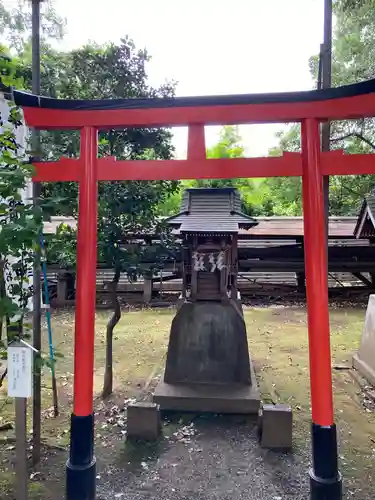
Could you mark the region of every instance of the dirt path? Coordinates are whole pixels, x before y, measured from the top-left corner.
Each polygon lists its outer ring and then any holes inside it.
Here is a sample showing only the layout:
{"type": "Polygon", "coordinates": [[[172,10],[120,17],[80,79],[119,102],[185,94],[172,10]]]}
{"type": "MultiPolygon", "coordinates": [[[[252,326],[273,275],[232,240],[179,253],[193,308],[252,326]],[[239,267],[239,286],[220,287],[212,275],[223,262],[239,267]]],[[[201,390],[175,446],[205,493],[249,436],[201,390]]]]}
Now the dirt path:
{"type": "Polygon", "coordinates": [[[116,498],[130,500],[180,500],[190,498],[197,500],[234,500],[249,499],[260,500],[305,499],[308,491],[306,460],[297,458],[292,454],[277,454],[261,449],[258,443],[255,424],[242,418],[210,417],[199,417],[190,422],[170,423],[164,426],[164,437],[157,446],[137,445],[124,445],[121,457],[115,468],[111,465],[99,464],[98,494],[99,500],[106,500],[116,498]]]}

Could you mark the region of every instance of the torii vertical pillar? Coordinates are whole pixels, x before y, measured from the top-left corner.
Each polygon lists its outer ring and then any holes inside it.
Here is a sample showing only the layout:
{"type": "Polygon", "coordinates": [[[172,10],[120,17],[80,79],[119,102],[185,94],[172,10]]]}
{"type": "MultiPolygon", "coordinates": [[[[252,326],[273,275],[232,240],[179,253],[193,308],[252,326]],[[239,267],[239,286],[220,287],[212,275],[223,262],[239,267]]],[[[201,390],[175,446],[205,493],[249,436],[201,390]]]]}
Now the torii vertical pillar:
{"type": "Polygon", "coordinates": [[[83,161],[83,168],[80,173],[79,184],[79,203],[78,226],[77,257],[76,315],[75,326],[74,379],[74,396],[73,413],[71,419],[70,450],[70,457],[67,466],[66,500],[95,500],[96,468],[96,460],[94,454],[93,378],[96,287],[97,237],[97,130],[92,127],[85,127],[81,132],[81,157],[83,161]]]}
{"type": "Polygon", "coordinates": [[[305,251],[306,288],[307,294],[311,396],[312,416],[312,468],[310,472],[310,482],[311,500],[340,500],[342,496],[342,483],[341,476],[338,470],[338,459],[336,427],[334,423],[331,364],[327,273],[327,237],[326,233],[323,191],[323,179],[320,167],[320,142],[319,121],[309,118],[302,123],[303,185],[303,196],[305,251]]]}

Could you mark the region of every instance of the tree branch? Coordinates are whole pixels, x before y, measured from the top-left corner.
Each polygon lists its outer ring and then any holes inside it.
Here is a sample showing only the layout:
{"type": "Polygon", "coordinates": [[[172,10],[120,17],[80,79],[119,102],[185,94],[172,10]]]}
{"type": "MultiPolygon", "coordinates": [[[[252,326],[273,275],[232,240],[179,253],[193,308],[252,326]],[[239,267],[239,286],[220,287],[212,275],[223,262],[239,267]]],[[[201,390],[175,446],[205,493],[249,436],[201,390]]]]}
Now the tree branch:
{"type": "Polygon", "coordinates": [[[4,381],[7,375],[7,367],[0,377],[0,387],[2,387],[4,381]]]}
{"type": "Polygon", "coordinates": [[[331,139],[331,142],[339,142],[348,138],[357,138],[368,145],[370,147],[375,151],[375,144],[371,142],[371,141],[360,134],[355,132],[351,133],[349,133],[343,136],[337,138],[331,139]]]}
{"type": "Polygon", "coordinates": [[[121,308],[117,294],[117,288],[121,272],[120,266],[115,266],[115,273],[112,281],[107,285],[111,294],[111,298],[113,310],[113,314],[107,325],[106,338],[106,351],[105,370],[102,396],[103,400],[113,393],[113,335],[114,329],[121,317],[121,308]]]}
{"type": "Polygon", "coordinates": [[[346,186],[344,185],[346,184],[341,184],[342,189],[343,189],[352,194],[356,196],[362,196],[362,193],[361,193],[350,188],[346,186]]]}

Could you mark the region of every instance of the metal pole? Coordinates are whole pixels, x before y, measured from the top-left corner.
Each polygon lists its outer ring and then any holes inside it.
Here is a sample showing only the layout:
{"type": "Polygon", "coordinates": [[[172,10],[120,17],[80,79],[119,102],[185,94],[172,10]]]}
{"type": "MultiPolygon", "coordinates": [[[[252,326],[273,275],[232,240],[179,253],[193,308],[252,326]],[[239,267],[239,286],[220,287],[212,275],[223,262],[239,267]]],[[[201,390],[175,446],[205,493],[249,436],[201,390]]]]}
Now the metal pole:
{"type": "Polygon", "coordinates": [[[42,266],[43,280],[43,285],[45,301],[46,313],[48,336],[51,367],[52,386],[53,400],[54,412],[54,416],[57,417],[59,413],[58,404],[58,394],[56,376],[55,368],[54,351],[52,333],[52,326],[50,304],[47,275],[46,256],[44,241],[44,237],[42,233],[40,240],[40,245],[42,257],[41,268],[42,266]]]}
{"type": "Polygon", "coordinates": [[[94,360],[95,314],[96,292],[97,232],[97,199],[98,193],[97,170],[97,131],[92,127],[85,127],[81,133],[81,156],[84,166],[80,176],[77,254],[77,283],[75,335],[74,372],[74,405],[71,420],[70,447],[70,456],[67,466],[67,500],[95,500],[96,460],[94,454],[93,378],[94,360]]]}
{"type": "MultiPolygon", "coordinates": [[[[324,39],[321,65],[322,75],[321,86],[323,89],[330,88],[332,84],[332,6],[332,0],[324,0],[324,39]]],[[[327,237],[329,234],[329,176],[323,176],[323,186],[325,210],[327,237]]],[[[322,126],[322,151],[330,151],[330,122],[325,122],[322,126]]]]}
{"type": "Polygon", "coordinates": [[[313,465],[310,474],[311,500],[342,500],[342,487],[341,476],[338,470],[338,458],[336,428],[334,421],[331,363],[327,272],[327,240],[325,228],[325,219],[323,193],[323,183],[320,167],[320,141],[319,122],[310,118],[302,123],[303,185],[303,201],[305,244],[305,262],[308,320],[310,371],[312,419],[312,445],[313,465]]]}
{"type": "MultiPolygon", "coordinates": [[[[33,464],[36,465],[40,460],[41,420],[41,365],[37,362],[37,358],[34,354],[33,385],[33,447],[32,456],[33,464]]],[[[34,254],[33,283],[33,344],[35,349],[39,352],[41,351],[41,278],[40,265],[41,255],[39,245],[34,254]]],[[[41,0],[32,0],[32,90],[34,94],[40,95],[40,6],[41,0]]],[[[32,141],[33,155],[36,161],[40,153],[40,132],[34,129],[32,135],[32,141]]],[[[33,202],[36,207],[39,202],[41,187],[40,182],[33,182],[33,202]]]]}

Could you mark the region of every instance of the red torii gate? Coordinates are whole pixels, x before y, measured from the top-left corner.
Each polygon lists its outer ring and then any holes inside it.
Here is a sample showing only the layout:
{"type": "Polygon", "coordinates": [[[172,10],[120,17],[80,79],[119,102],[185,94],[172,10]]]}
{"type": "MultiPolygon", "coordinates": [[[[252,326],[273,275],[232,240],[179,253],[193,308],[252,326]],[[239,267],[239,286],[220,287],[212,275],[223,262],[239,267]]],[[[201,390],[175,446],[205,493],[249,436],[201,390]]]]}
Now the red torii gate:
{"type": "Polygon", "coordinates": [[[98,181],[131,180],[171,180],[201,178],[237,178],[287,176],[302,176],[305,243],[305,258],[308,318],[312,418],[312,468],[310,472],[311,500],[338,500],[342,498],[341,476],[338,470],[337,441],[333,407],[327,279],[327,243],[322,185],[322,175],[375,174],[375,155],[346,155],[341,151],[321,152],[320,137],[320,122],[328,120],[344,120],[375,116],[375,80],[333,89],[288,93],[178,98],[170,99],[124,99],[88,101],[53,99],[14,91],[15,103],[23,107],[26,125],[39,129],[77,129],[81,131],[80,157],[76,159],[61,158],[58,162],[35,163],[36,168],[35,181],[79,181],[79,207],[77,261],[77,291],[75,333],[74,401],[71,423],[70,458],[67,464],[67,500],[93,500],[95,496],[95,460],[93,446],[94,425],[93,412],[93,380],[97,239],[97,205],[98,181]],[[260,123],[285,123],[300,122],[302,135],[302,153],[285,153],[280,157],[221,159],[206,159],[204,125],[260,123]],[[98,159],[97,131],[109,128],[189,126],[187,160],[152,160],[118,161],[111,157],[98,159]]]}

